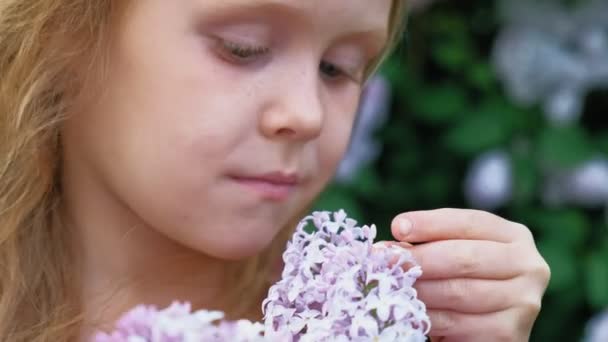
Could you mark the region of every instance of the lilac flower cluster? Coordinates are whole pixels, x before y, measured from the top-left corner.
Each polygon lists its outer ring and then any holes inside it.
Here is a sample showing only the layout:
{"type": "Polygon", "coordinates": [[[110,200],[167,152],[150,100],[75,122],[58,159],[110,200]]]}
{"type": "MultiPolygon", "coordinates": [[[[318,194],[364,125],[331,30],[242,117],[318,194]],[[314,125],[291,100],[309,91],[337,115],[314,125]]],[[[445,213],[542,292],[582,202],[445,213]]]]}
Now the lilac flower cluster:
{"type": "Polygon", "coordinates": [[[246,321],[224,322],[222,312],[203,310],[192,312],[189,304],[175,303],[165,310],[158,310],[154,307],[139,306],[122,317],[111,334],[101,333],[95,336],[94,342],[223,342],[227,341],[244,342],[273,341],[300,342],[321,341],[397,341],[414,342],[423,341],[430,328],[430,323],[425,306],[417,297],[413,284],[422,273],[407,250],[396,247],[381,247],[372,245],[377,231],[374,225],[360,227],[342,211],[334,213],[316,212],[304,219],[299,225],[283,256],[285,264],[281,280],[270,288],[268,296],[263,302],[264,324],[246,321]]]}
{"type": "Polygon", "coordinates": [[[94,337],[94,342],[225,342],[229,341],[240,342],[260,342],[267,341],[262,335],[264,328],[261,323],[253,323],[247,320],[241,320],[232,322],[226,321],[221,321],[224,317],[223,312],[202,310],[191,313],[190,304],[174,302],[170,307],[160,311],[156,307],[140,305],[125,314],[116,325],[116,330],[110,334],[100,333],[94,337]]]}
{"type": "Polygon", "coordinates": [[[421,273],[420,267],[415,265],[410,253],[398,247],[382,248],[374,247],[373,241],[376,236],[376,226],[357,227],[354,220],[347,218],[344,210],[335,213],[315,212],[300,223],[283,256],[285,264],[281,280],[270,288],[268,296],[263,303],[265,318],[266,335],[271,337],[275,333],[291,335],[294,341],[425,341],[425,336],[431,326],[423,303],[417,299],[416,291],[412,286],[421,273]],[[313,221],[314,227],[311,233],[308,221],[313,221]],[[412,266],[407,270],[403,270],[407,265],[412,266]]]}

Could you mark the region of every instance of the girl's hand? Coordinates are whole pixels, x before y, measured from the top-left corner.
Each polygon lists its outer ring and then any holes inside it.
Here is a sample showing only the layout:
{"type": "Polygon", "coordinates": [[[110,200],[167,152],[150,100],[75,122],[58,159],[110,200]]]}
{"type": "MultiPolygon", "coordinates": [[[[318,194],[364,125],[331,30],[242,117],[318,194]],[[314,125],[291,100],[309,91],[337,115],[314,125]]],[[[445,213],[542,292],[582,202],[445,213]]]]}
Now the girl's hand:
{"type": "Polygon", "coordinates": [[[537,250],[532,235],[527,227],[482,211],[453,209],[434,210],[404,213],[393,219],[392,233],[413,255],[422,268],[423,274],[415,285],[420,299],[426,303],[432,326],[430,335],[434,341],[452,342],[457,341],[528,341],[532,327],[541,307],[541,299],[548,284],[550,273],[549,267],[537,250]]]}

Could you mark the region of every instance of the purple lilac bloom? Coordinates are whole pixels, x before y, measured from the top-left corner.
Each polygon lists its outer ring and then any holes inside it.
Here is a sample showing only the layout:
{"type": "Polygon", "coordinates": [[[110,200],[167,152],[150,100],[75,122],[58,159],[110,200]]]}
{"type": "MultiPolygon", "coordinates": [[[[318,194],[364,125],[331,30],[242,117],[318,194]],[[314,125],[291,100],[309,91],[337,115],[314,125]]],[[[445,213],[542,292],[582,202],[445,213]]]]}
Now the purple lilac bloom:
{"type": "Polygon", "coordinates": [[[264,324],[241,320],[233,322],[222,321],[225,315],[221,312],[201,310],[192,313],[190,304],[177,302],[162,311],[153,306],[138,306],[124,315],[116,325],[116,330],[110,334],[100,333],[94,337],[94,342],[252,342],[265,341],[306,342],[339,341],[395,341],[414,342],[423,341],[430,328],[430,323],[425,306],[417,297],[416,290],[411,286],[422,273],[407,250],[396,247],[373,247],[373,241],[376,235],[376,229],[374,225],[360,227],[341,210],[332,214],[328,212],[315,212],[300,223],[283,256],[285,264],[281,280],[270,288],[268,296],[263,302],[264,324]],[[311,220],[314,227],[307,226],[311,220]]]}
{"type": "Polygon", "coordinates": [[[328,212],[315,212],[300,223],[283,256],[285,264],[281,280],[270,288],[268,297],[263,302],[267,337],[273,333],[290,333],[293,341],[406,341],[410,342],[423,341],[430,328],[430,323],[425,306],[417,297],[416,290],[412,287],[421,272],[408,251],[397,247],[377,248],[372,245],[376,234],[376,226],[357,227],[355,221],[346,217],[346,213],[342,210],[332,214],[328,212]],[[310,233],[309,220],[314,224],[314,231],[310,233]]]}
{"type": "Polygon", "coordinates": [[[259,323],[253,323],[246,320],[241,320],[233,322],[221,322],[217,324],[224,316],[223,312],[202,310],[191,313],[190,304],[176,302],[162,311],[153,306],[145,306],[141,305],[131,310],[120,319],[116,325],[116,330],[110,334],[100,333],[94,337],[93,342],[224,342],[228,341],[241,342],[250,342],[267,341],[262,337],[263,325],[259,323]]]}

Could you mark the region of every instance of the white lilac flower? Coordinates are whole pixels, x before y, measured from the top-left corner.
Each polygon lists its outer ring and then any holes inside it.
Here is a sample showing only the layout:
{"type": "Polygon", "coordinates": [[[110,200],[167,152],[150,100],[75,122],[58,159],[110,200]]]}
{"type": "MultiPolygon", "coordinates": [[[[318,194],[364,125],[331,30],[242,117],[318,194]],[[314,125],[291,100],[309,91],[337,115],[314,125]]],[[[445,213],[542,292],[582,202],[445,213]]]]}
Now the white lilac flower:
{"type": "Polygon", "coordinates": [[[262,324],[242,320],[234,322],[222,322],[217,324],[224,316],[223,312],[202,310],[191,313],[190,304],[176,302],[164,310],[159,310],[155,307],[141,305],[128,312],[117,322],[115,331],[109,334],[99,333],[92,340],[97,342],[216,342],[235,341],[233,342],[251,342],[266,341],[262,334],[264,329],[262,324]]]}
{"type": "Polygon", "coordinates": [[[423,341],[431,326],[423,303],[417,299],[417,293],[412,286],[421,273],[420,266],[413,266],[406,270],[404,265],[415,265],[414,261],[407,250],[395,247],[378,249],[372,245],[377,232],[375,226],[356,227],[356,221],[347,219],[344,210],[336,213],[315,212],[300,223],[284,254],[285,268],[281,280],[270,288],[268,297],[263,304],[266,330],[277,333],[286,332],[293,335],[293,341],[423,341]],[[313,223],[314,231],[310,232],[309,222],[313,223]]]}
{"type": "Polygon", "coordinates": [[[138,306],[123,316],[116,325],[116,330],[110,334],[100,333],[93,338],[95,342],[245,342],[272,341],[290,342],[357,341],[395,341],[414,342],[423,341],[430,328],[430,323],[424,304],[418,299],[413,284],[421,274],[420,269],[407,251],[399,248],[373,248],[373,241],[376,235],[376,226],[356,227],[356,221],[348,218],[343,210],[335,213],[317,212],[303,220],[299,225],[283,256],[285,264],[281,280],[270,288],[267,298],[263,302],[264,324],[241,320],[234,322],[222,321],[224,314],[218,311],[192,311],[189,303],[175,303],[163,310],[150,306],[138,306]],[[313,222],[313,232],[308,225],[309,221],[313,222]]]}

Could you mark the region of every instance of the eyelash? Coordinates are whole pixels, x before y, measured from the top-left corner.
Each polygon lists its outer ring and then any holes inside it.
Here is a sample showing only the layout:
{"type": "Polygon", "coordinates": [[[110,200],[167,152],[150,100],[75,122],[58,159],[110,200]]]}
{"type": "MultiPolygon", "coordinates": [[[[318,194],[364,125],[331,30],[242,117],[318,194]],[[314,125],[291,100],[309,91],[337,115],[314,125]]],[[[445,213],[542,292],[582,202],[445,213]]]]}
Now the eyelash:
{"type": "Polygon", "coordinates": [[[222,40],[221,43],[223,50],[229,53],[231,58],[236,60],[239,62],[248,62],[250,59],[268,54],[271,50],[267,47],[248,45],[244,45],[228,41],[222,40]]]}
{"type": "MultiPolygon", "coordinates": [[[[270,48],[262,46],[245,45],[224,40],[222,40],[221,45],[222,49],[229,54],[228,58],[238,63],[247,63],[256,58],[266,55],[270,52],[270,48]]],[[[340,68],[334,64],[325,61],[321,61],[319,67],[321,73],[331,81],[337,81],[344,77],[354,79],[340,68]]]]}
{"type": "Polygon", "coordinates": [[[325,61],[321,61],[319,68],[322,74],[323,73],[328,78],[332,80],[336,80],[343,77],[349,77],[343,70],[334,64],[325,61]],[[332,73],[335,75],[328,75],[332,73]],[[325,71],[323,70],[326,69],[325,71]]]}

